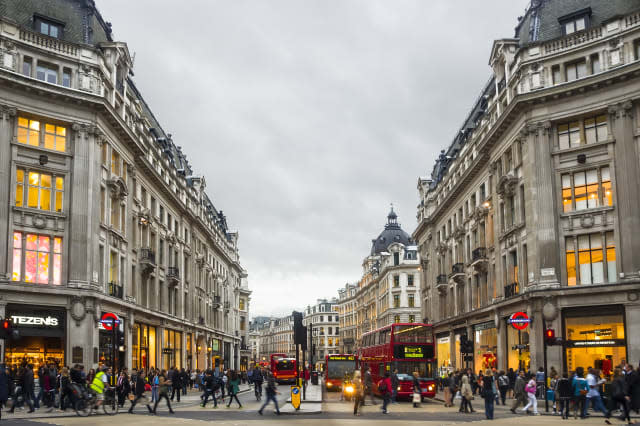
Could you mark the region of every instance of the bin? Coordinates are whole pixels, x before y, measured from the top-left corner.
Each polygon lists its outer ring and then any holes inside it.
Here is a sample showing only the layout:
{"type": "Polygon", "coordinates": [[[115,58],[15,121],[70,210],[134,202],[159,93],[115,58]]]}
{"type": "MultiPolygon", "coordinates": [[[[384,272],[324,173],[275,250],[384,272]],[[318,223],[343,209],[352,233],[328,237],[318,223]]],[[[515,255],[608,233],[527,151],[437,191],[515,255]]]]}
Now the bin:
{"type": "Polygon", "coordinates": [[[310,377],[312,386],[313,385],[318,385],[319,383],[319,376],[318,371],[312,371],[310,377]]]}

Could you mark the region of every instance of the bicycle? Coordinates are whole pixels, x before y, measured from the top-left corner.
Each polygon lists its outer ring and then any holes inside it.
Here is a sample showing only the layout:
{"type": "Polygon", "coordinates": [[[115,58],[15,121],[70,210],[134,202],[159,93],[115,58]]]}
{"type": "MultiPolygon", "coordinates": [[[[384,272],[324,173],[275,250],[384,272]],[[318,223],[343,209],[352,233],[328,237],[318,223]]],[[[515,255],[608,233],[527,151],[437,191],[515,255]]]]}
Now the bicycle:
{"type": "MultiPolygon", "coordinates": [[[[98,408],[97,403],[98,402],[96,394],[90,391],[84,393],[81,397],[77,398],[74,404],[74,409],[77,415],[81,417],[86,417],[93,413],[98,408]]],[[[118,406],[116,393],[114,387],[107,387],[104,391],[104,399],[101,405],[105,414],[110,415],[114,415],[118,413],[119,406],[118,406]]]]}

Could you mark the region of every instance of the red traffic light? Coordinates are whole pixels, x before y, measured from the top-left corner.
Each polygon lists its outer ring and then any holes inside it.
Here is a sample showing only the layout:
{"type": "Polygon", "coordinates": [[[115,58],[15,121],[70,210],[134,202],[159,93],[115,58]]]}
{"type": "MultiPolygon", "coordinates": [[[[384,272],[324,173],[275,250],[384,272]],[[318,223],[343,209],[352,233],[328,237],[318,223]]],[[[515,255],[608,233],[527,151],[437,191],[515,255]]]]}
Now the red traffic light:
{"type": "Polygon", "coordinates": [[[11,323],[8,319],[4,319],[2,323],[2,328],[5,330],[7,330],[11,328],[11,323]]]}
{"type": "Polygon", "coordinates": [[[554,329],[547,329],[546,332],[546,337],[547,339],[551,339],[555,338],[555,333],[554,329]]]}

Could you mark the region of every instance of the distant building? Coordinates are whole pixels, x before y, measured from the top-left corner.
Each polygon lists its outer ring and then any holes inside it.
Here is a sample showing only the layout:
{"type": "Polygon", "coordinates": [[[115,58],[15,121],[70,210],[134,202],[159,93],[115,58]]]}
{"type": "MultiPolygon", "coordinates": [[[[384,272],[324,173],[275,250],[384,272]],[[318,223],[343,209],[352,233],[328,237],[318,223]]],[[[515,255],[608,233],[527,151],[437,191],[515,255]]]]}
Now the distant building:
{"type": "MultiPolygon", "coordinates": [[[[307,331],[310,344],[308,348],[308,352],[313,358],[313,365],[319,368],[324,362],[326,355],[339,353],[339,317],[338,313],[337,298],[329,299],[318,299],[316,304],[307,307],[304,311],[303,325],[307,326],[307,331]]],[[[311,362],[311,359],[307,361],[311,362]]]]}

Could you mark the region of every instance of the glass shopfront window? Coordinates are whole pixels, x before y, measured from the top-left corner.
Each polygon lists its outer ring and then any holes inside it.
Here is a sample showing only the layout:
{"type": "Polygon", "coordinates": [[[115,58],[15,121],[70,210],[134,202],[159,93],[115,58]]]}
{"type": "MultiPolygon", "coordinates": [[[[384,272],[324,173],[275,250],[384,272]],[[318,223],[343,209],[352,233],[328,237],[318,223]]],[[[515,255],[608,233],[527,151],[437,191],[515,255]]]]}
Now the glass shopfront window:
{"type": "Polygon", "coordinates": [[[162,360],[162,367],[167,370],[171,368],[171,367],[182,368],[182,332],[166,329],[163,332],[162,360]]]}
{"type": "Polygon", "coordinates": [[[461,333],[455,333],[454,340],[454,346],[455,366],[454,364],[455,369],[460,369],[464,367],[464,361],[462,357],[461,350],[460,342],[461,340],[461,333]]]}
{"type": "Polygon", "coordinates": [[[586,368],[592,366],[601,370],[606,377],[611,374],[613,367],[620,364],[622,360],[627,358],[624,316],[624,308],[620,306],[605,306],[593,311],[593,307],[574,309],[568,309],[563,311],[566,346],[565,352],[567,369],[571,371],[580,366],[586,368]]]}
{"type": "Polygon", "coordinates": [[[186,348],[185,348],[187,356],[187,364],[186,368],[190,370],[193,368],[193,355],[192,338],[192,334],[187,332],[186,337],[186,348]]]}
{"type": "Polygon", "coordinates": [[[156,362],[156,328],[145,324],[135,323],[133,328],[132,343],[132,368],[139,369],[145,369],[154,368],[158,365],[156,362]]]}
{"type": "Polygon", "coordinates": [[[444,336],[442,337],[438,337],[436,341],[437,343],[436,353],[438,365],[438,373],[440,376],[444,373],[448,372],[452,370],[450,351],[450,344],[451,338],[448,336],[444,336]]]}
{"type": "Polygon", "coordinates": [[[529,330],[528,326],[525,330],[519,330],[513,327],[511,324],[507,323],[506,327],[507,333],[506,332],[507,364],[507,368],[512,368],[516,371],[519,369],[523,369],[529,372],[530,362],[529,335],[529,330]]]}
{"type": "MultiPolygon", "coordinates": [[[[119,371],[125,367],[125,361],[126,355],[125,351],[119,352],[118,342],[114,342],[114,332],[111,330],[106,330],[102,323],[99,326],[99,364],[114,367],[114,350],[118,351],[117,356],[118,362],[116,371],[119,371]]],[[[120,319],[121,323],[114,326],[119,327],[120,333],[124,333],[125,327],[125,321],[121,316],[120,319]]]]}
{"type": "Polygon", "coordinates": [[[481,371],[484,373],[485,369],[490,368],[497,367],[497,342],[498,336],[497,329],[493,321],[474,326],[474,371],[476,374],[481,371]]]}

